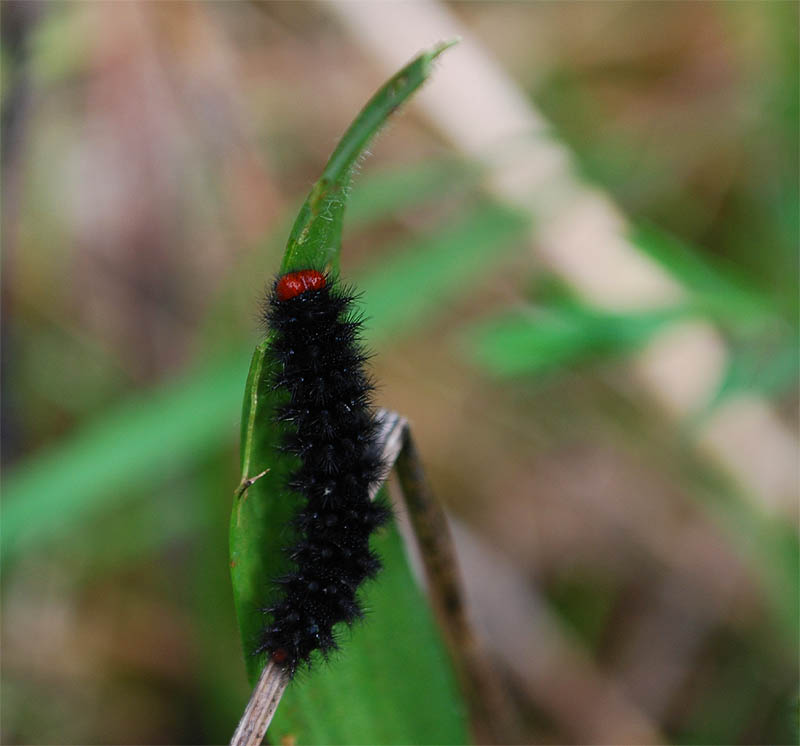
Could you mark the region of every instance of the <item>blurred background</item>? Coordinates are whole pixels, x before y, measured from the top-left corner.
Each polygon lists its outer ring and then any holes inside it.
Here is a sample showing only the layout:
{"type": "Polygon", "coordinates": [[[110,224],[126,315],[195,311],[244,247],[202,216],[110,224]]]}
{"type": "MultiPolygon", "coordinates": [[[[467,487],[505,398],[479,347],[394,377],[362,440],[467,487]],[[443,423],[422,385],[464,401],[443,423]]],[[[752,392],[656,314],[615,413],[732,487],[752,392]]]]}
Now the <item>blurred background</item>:
{"type": "Polygon", "coordinates": [[[345,223],[343,272],[364,288],[380,403],[409,417],[436,492],[454,518],[476,618],[527,743],[797,743],[798,714],[797,376],[798,372],[798,6],[794,3],[452,3],[439,5],[336,3],[34,3],[2,2],[2,742],[7,743],[227,743],[248,694],[227,570],[228,517],[238,474],[238,417],[250,351],[259,338],[258,306],[297,210],[346,125],[391,71],[390,55],[407,60],[442,36],[413,14],[431,12],[466,41],[446,55],[426,89],[379,138],[354,185],[345,223]],[[507,132],[506,110],[537,124],[499,142],[469,141],[470,133],[507,132]],[[381,13],[405,14],[412,32],[383,37],[381,13]],[[457,108],[467,99],[480,104],[487,120],[475,121],[457,108]]]}

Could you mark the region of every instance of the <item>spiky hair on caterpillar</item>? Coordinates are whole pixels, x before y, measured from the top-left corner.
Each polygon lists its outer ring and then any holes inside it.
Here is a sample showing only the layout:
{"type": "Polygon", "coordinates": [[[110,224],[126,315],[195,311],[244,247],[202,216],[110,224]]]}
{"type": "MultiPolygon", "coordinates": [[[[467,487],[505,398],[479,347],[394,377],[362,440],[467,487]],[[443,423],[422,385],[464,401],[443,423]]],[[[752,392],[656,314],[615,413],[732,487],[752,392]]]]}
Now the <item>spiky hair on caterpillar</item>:
{"type": "Polygon", "coordinates": [[[298,667],[308,663],[314,650],[326,657],[337,648],[335,626],[341,623],[351,625],[364,614],[357,592],[365,581],[376,576],[382,563],[369,545],[370,535],[387,521],[391,513],[385,503],[370,500],[370,490],[384,474],[371,399],[373,386],[365,370],[366,355],[359,339],[364,321],[354,314],[355,294],[329,275],[311,268],[280,275],[274,282],[265,304],[264,319],[273,336],[271,349],[276,363],[272,385],[286,393],[286,401],[276,409],[275,418],[282,428],[280,447],[297,458],[298,464],[289,477],[285,488],[299,501],[293,523],[294,539],[284,549],[294,567],[275,581],[275,589],[258,649],[293,676],[298,667]]]}

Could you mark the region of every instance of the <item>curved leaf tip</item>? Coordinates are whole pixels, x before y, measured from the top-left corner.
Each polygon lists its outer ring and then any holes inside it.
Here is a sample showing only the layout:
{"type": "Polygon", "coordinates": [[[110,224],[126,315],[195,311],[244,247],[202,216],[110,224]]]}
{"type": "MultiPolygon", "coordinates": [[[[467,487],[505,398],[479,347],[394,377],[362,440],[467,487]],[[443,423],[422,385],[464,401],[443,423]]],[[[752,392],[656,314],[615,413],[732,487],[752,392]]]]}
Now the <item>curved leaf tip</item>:
{"type": "Polygon", "coordinates": [[[433,61],[458,42],[459,38],[439,43],[433,50],[419,55],[397,73],[376,92],[355,119],[343,136],[330,158],[320,178],[311,189],[301,209],[290,233],[280,270],[281,274],[300,269],[310,268],[333,271],[338,274],[343,217],[353,168],[365,151],[369,143],[389,118],[431,75],[433,61]]]}

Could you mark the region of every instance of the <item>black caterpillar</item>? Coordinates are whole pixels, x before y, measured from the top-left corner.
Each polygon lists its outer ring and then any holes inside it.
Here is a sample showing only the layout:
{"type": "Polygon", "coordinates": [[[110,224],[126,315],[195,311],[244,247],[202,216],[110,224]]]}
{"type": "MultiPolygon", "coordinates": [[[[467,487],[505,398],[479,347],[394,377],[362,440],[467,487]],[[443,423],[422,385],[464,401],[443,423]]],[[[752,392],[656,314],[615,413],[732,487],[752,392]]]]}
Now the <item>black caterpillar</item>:
{"type": "Polygon", "coordinates": [[[295,541],[284,549],[295,567],[275,582],[280,592],[266,611],[270,618],[262,634],[259,651],[264,651],[291,676],[318,649],[324,657],[337,648],[334,628],[340,621],[349,625],[363,617],[363,609],[356,593],[361,584],[381,570],[380,558],[369,547],[370,535],[388,520],[390,512],[383,503],[370,501],[369,490],[384,474],[376,434],[377,425],[371,406],[372,385],[365,371],[366,355],[360,343],[361,320],[353,316],[354,295],[317,270],[300,270],[277,278],[267,299],[264,319],[274,334],[272,349],[277,365],[272,384],[287,394],[286,402],[274,414],[284,429],[280,448],[296,456],[299,464],[289,477],[287,489],[298,496],[299,509],[294,519],[295,541]]]}

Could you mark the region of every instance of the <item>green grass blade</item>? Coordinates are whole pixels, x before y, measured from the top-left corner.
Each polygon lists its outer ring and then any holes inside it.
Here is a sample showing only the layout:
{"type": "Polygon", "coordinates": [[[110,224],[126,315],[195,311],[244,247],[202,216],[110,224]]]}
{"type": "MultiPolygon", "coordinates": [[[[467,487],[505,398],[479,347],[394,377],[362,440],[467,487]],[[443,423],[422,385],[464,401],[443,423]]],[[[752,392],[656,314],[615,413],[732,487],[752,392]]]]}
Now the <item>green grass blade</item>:
{"type": "Polygon", "coordinates": [[[639,223],[632,232],[632,239],[637,247],[659,262],[691,292],[690,302],[698,313],[719,324],[729,337],[731,352],[728,368],[718,390],[708,403],[707,412],[711,411],[729,396],[742,391],[753,391],[768,397],[779,396],[789,390],[797,379],[798,367],[798,351],[796,318],[781,307],[780,299],[768,296],[752,287],[742,278],[737,277],[703,258],[702,252],[647,223],[639,223]]]}
{"type": "Polygon", "coordinates": [[[328,162],[321,177],[312,188],[291,230],[280,271],[284,273],[301,268],[330,268],[338,272],[343,215],[353,168],[371,140],[389,118],[428,78],[432,70],[434,60],[455,42],[441,44],[432,50],[421,54],[389,80],[370,100],[345,133],[328,162]]]}
{"type": "MultiPolygon", "coordinates": [[[[293,684],[280,711],[285,735],[295,740],[334,743],[465,742],[466,736],[465,715],[443,645],[423,597],[416,591],[396,531],[385,532],[379,541],[388,551],[380,581],[373,586],[370,598],[384,601],[383,608],[348,640],[334,665],[313,673],[311,681],[293,684]]],[[[242,413],[242,481],[234,499],[230,525],[230,563],[235,602],[249,679],[254,685],[265,662],[263,653],[257,652],[265,617],[262,610],[270,604],[274,581],[288,570],[289,561],[283,550],[291,520],[297,508],[297,497],[285,489],[287,475],[297,466],[297,458],[278,450],[281,431],[275,423],[274,412],[286,395],[270,386],[275,363],[269,337],[255,349],[245,389],[242,413]]],[[[338,269],[343,214],[352,168],[371,138],[393,111],[428,77],[433,59],[447,47],[442,45],[432,52],[421,55],[379,90],[349,128],[301,210],[290,235],[280,272],[306,267],[338,269]]]]}
{"type": "Polygon", "coordinates": [[[660,264],[693,294],[693,301],[702,312],[719,321],[735,321],[751,325],[755,323],[762,324],[767,316],[775,311],[775,304],[754,289],[747,286],[744,281],[731,275],[703,259],[702,252],[692,248],[677,238],[646,222],[640,222],[632,229],[631,240],[639,249],[660,264]]]}
{"type": "Polygon", "coordinates": [[[236,355],[217,366],[194,371],[162,388],[142,393],[61,443],[39,454],[13,471],[3,484],[2,560],[27,550],[40,541],[81,527],[88,514],[145,488],[155,486],[182,467],[230,440],[235,428],[235,409],[239,400],[244,357],[236,355]]]}
{"type": "Polygon", "coordinates": [[[626,353],[643,344],[666,324],[686,316],[688,310],[679,308],[627,314],[607,314],[577,305],[561,305],[548,308],[508,314],[473,326],[465,336],[467,349],[472,358],[494,375],[504,377],[540,374],[579,364],[598,357],[626,353]]]}

